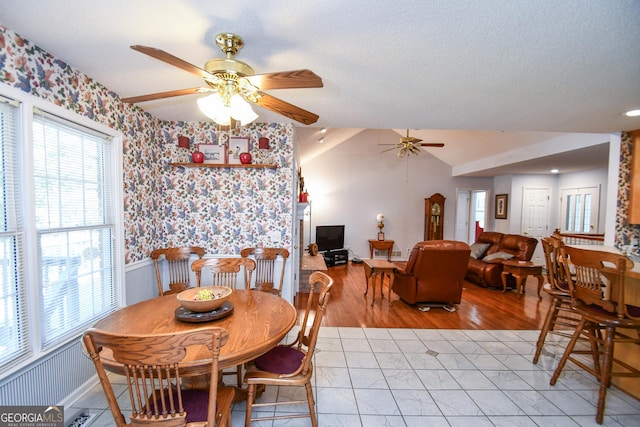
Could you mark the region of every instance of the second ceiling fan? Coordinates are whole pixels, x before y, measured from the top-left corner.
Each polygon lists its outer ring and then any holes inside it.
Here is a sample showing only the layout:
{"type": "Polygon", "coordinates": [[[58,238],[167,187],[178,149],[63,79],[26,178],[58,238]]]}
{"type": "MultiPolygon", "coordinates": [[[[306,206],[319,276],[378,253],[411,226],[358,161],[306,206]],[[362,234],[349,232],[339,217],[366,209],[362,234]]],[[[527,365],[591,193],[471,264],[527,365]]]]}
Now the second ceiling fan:
{"type": "MultiPolygon", "coordinates": [[[[253,103],[306,125],[315,123],[318,119],[318,115],[265,93],[263,90],[303,88],[318,88],[323,87],[322,79],[310,70],[306,69],[260,74],[256,74],[248,64],[233,58],[244,44],[240,37],[231,33],[221,33],[216,36],[216,43],[227,57],[212,59],[205,64],[204,70],[162,50],[146,46],[134,45],[130,48],[159,60],[182,69],[203,78],[207,86],[169,91],[133,97],[124,98],[122,102],[135,103],[198,93],[214,93],[214,101],[228,109],[236,107],[246,110],[243,101],[253,103]]],[[[200,98],[199,106],[209,117],[214,118],[202,104],[200,98]]],[[[227,124],[213,118],[218,124],[227,124]]],[[[258,116],[253,113],[252,121],[258,116]]]]}
{"type": "Polygon", "coordinates": [[[381,145],[392,145],[393,147],[387,149],[382,151],[383,153],[391,150],[398,149],[397,155],[402,158],[411,155],[418,155],[422,151],[420,147],[444,147],[444,143],[425,143],[420,139],[409,136],[409,129],[407,129],[406,137],[402,137],[398,143],[392,144],[378,144],[381,145]]]}

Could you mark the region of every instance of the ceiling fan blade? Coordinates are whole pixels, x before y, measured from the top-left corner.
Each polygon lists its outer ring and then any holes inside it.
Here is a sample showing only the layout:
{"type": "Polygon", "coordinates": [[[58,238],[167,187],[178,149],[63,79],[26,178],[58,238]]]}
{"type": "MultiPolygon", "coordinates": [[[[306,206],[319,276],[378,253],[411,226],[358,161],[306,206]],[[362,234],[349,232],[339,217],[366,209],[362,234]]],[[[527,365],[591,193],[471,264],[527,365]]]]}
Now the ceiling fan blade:
{"type": "Polygon", "coordinates": [[[150,47],[138,45],[132,45],[131,48],[159,60],[182,69],[205,79],[211,79],[212,75],[205,70],[189,63],[177,57],[162,50],[150,47]]]}
{"type": "Polygon", "coordinates": [[[323,87],[323,83],[321,78],[310,70],[306,69],[297,70],[260,74],[245,77],[251,84],[257,87],[261,90],[280,89],[305,88],[316,88],[323,87]]]}
{"type": "Polygon", "coordinates": [[[308,125],[315,123],[319,117],[318,115],[286,102],[265,93],[259,92],[261,96],[256,103],[260,106],[290,118],[301,123],[308,125]]]}
{"type": "Polygon", "coordinates": [[[197,87],[199,88],[193,88],[170,91],[152,94],[138,96],[125,98],[122,99],[123,102],[132,104],[142,102],[160,99],[199,93],[209,92],[210,90],[207,88],[197,87]]]}
{"type": "Polygon", "coordinates": [[[423,143],[419,145],[421,146],[424,147],[444,147],[444,143],[423,143]]]}

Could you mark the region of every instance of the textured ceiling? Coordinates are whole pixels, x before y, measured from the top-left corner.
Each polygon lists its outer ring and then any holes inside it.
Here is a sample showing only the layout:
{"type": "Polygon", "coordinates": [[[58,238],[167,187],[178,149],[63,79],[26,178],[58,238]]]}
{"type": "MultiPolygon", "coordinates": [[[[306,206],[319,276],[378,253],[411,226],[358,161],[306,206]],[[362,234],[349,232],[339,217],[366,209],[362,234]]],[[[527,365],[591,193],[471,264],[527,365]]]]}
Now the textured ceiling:
{"type": "MultiPolygon", "coordinates": [[[[203,0],[120,0],[98,1],[74,0],[3,0],[0,4],[0,22],[124,97],[201,86],[200,78],[129,49],[136,43],[161,49],[200,67],[209,59],[223,56],[212,39],[220,32],[235,32],[246,41],[237,58],[251,65],[259,73],[307,68],[323,77],[324,89],[273,90],[268,93],[320,115],[318,123],[310,127],[300,125],[301,151],[315,150],[315,127],[327,127],[335,140],[364,128],[413,129],[424,140],[434,137],[448,146],[432,153],[453,166],[506,150],[495,142],[497,135],[520,147],[555,137],[538,132],[607,133],[640,128],[640,118],[628,119],[621,113],[640,106],[640,1],[634,0],[603,1],[599,0],[509,0],[319,1],[315,2],[238,0],[226,3],[203,0]],[[475,136],[475,144],[465,143],[468,139],[439,131],[488,131],[475,136]]],[[[196,107],[195,95],[138,104],[163,120],[203,121],[207,119],[196,107]]],[[[281,122],[289,120],[256,106],[260,121],[281,122]]]]}

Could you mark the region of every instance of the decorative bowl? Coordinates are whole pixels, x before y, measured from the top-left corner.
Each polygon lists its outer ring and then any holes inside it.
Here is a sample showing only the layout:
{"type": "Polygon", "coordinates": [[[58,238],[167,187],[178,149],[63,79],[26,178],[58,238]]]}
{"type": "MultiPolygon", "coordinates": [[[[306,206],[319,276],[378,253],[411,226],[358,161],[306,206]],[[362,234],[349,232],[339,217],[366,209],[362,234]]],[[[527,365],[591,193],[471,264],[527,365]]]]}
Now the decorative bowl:
{"type": "Polygon", "coordinates": [[[212,311],[220,307],[229,299],[233,292],[233,289],[221,286],[211,286],[209,287],[198,287],[188,289],[177,294],[177,298],[181,305],[188,310],[195,312],[207,312],[212,311]],[[202,293],[207,293],[211,292],[213,299],[207,299],[203,300],[195,299],[202,293]]]}

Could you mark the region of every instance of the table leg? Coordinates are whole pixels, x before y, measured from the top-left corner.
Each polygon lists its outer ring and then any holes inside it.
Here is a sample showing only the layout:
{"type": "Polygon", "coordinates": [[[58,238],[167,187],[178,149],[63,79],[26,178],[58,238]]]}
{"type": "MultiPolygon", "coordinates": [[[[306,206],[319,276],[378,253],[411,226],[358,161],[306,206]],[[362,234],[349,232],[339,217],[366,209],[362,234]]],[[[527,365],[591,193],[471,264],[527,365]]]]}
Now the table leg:
{"type": "Polygon", "coordinates": [[[504,271],[501,273],[501,277],[503,286],[503,293],[506,293],[507,287],[507,275],[511,273],[505,272],[504,271]]]}
{"type": "Polygon", "coordinates": [[[539,299],[541,299],[541,290],[543,286],[544,283],[544,279],[542,275],[538,275],[534,276],[537,277],[538,281],[538,285],[537,292],[539,299]]]}
{"type": "MultiPolygon", "coordinates": [[[[523,277],[524,276],[513,274],[514,278],[515,276],[517,293],[519,295],[521,295],[525,293],[526,280],[525,281],[523,285],[523,277]]],[[[526,275],[524,278],[526,279],[526,275]]]]}
{"type": "Polygon", "coordinates": [[[372,289],[372,300],[371,304],[372,308],[374,306],[375,298],[375,290],[378,273],[374,271],[373,270],[371,275],[372,289]]]}
{"type": "Polygon", "coordinates": [[[395,279],[395,274],[393,271],[389,273],[389,283],[388,296],[388,300],[389,306],[392,306],[391,294],[391,290],[395,279]]]}
{"type": "Polygon", "coordinates": [[[365,278],[365,282],[366,286],[364,295],[366,296],[368,292],[369,282],[370,277],[371,279],[371,274],[372,272],[370,268],[365,263],[364,270],[365,278]]]}

